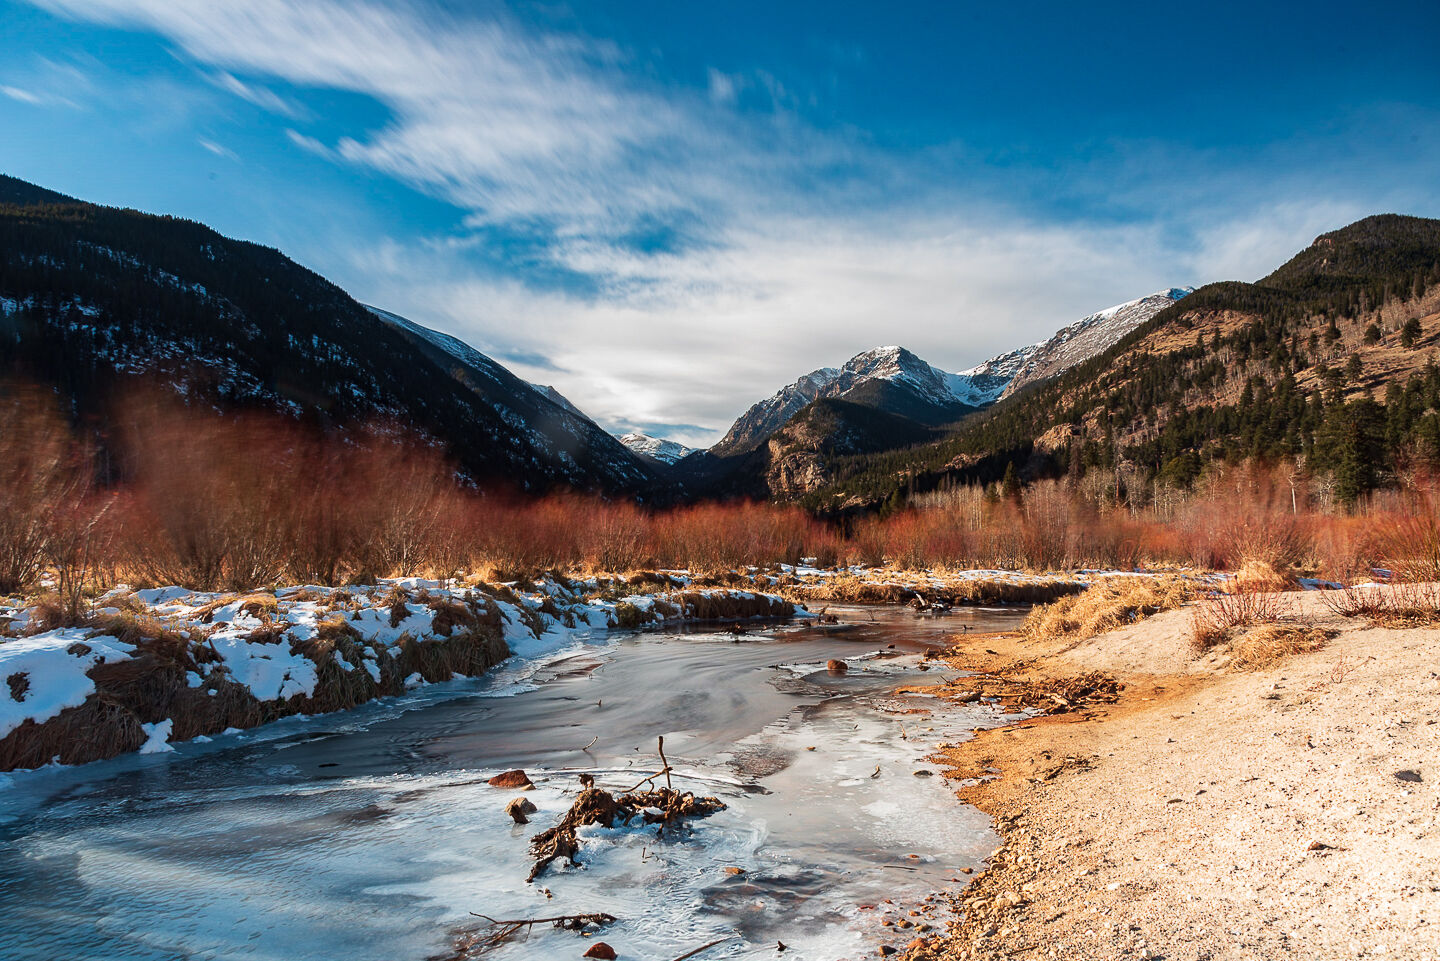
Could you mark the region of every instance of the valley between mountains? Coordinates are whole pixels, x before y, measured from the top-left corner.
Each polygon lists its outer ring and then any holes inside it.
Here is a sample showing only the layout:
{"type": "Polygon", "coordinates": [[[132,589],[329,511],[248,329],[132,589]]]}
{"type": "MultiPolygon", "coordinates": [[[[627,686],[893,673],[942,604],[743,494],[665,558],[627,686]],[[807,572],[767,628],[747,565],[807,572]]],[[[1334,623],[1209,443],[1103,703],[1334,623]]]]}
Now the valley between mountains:
{"type": "Polygon", "coordinates": [[[708,450],[596,422],[553,385],[531,383],[460,339],[354,297],[281,253],[190,221],[91,203],[0,176],[0,825],[0,954],[21,959],[221,957],[479,959],[752,957],[941,959],[1390,957],[1436,961],[1440,891],[1425,868],[1437,842],[1435,663],[1440,583],[1440,220],[1381,213],[1329,231],[1260,278],[1168,287],[1054,326],[1054,335],[956,372],[897,345],[852,348],[750,405],[708,450]]]}

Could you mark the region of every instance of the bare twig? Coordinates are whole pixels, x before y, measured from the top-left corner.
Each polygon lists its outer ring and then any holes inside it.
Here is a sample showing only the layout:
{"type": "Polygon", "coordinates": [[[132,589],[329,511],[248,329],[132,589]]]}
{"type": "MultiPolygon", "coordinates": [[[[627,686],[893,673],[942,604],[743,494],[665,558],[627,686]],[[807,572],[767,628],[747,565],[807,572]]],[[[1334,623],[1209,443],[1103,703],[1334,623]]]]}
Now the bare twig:
{"type": "Polygon", "coordinates": [[[677,957],[673,961],[684,961],[689,958],[693,957],[706,950],[719,944],[733,939],[734,935],[721,938],[701,946],[677,957]]]}
{"type": "Polygon", "coordinates": [[[648,783],[653,784],[654,779],[663,774],[667,776],[667,784],[668,782],[668,776],[670,769],[668,765],[660,771],[653,772],[634,785],[621,793],[631,793],[648,783]]]}
{"type": "Polygon", "coordinates": [[[668,790],[673,790],[670,777],[670,767],[665,757],[663,750],[663,735],[657,736],[657,747],[660,758],[662,762],[662,770],[666,777],[666,786],[668,790]]]}
{"type": "Polygon", "coordinates": [[[613,916],[603,912],[572,915],[566,915],[550,917],[502,920],[498,920],[476,912],[470,912],[471,916],[479,917],[497,926],[506,925],[532,926],[538,924],[550,923],[561,924],[592,924],[601,925],[611,923],[618,919],[613,916]]]}
{"type": "Polygon", "coordinates": [[[588,925],[600,927],[618,920],[613,916],[606,913],[596,913],[539,918],[500,920],[475,912],[470,912],[472,916],[483,918],[498,930],[476,943],[482,947],[495,947],[507,941],[523,929],[527,929],[539,924],[553,923],[557,928],[581,931],[588,925]]]}

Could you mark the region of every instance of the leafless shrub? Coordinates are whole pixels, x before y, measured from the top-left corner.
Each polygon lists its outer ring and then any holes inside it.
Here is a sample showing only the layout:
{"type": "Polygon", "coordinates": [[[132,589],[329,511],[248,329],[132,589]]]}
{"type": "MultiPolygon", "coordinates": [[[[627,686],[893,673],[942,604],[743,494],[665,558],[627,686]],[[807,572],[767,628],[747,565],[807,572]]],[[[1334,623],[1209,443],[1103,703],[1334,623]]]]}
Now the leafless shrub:
{"type": "Polygon", "coordinates": [[[1288,594],[1237,589],[1231,592],[1215,591],[1202,598],[1192,612],[1192,648],[1202,652],[1228,640],[1233,629],[1274,624],[1291,611],[1292,607],[1288,594]]]}

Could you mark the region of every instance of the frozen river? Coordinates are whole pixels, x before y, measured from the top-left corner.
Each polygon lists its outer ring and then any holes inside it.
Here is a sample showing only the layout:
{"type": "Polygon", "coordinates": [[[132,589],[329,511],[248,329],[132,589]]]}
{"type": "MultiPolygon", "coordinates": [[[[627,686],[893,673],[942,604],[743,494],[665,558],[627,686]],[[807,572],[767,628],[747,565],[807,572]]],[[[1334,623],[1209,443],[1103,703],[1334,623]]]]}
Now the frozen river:
{"type": "Polygon", "coordinates": [[[434,958],[578,959],[588,939],[544,926],[488,952],[455,954],[466,933],[485,927],[471,912],[508,919],[606,911],[620,919],[599,935],[625,959],[668,961],[709,941],[729,937],[700,958],[774,958],[779,940],[792,960],[873,957],[886,932],[877,923],[886,898],[905,904],[953,884],[959,868],[977,865],[996,845],[985,816],[960,804],[923,758],[934,744],[1001,721],[992,707],[947,708],[933,717],[922,711],[933,699],[892,695],[898,684],[938,679],[944,668],[921,672],[917,655],[967,625],[974,631],[1012,628],[1020,611],[967,610],[938,620],[895,609],[841,609],[841,627],[772,626],[740,636],[706,632],[604,635],[535,662],[511,661],[484,679],[454,682],[343,714],[290,720],[165,753],[0,778],[0,957],[17,961],[173,961],[180,959],[404,961],[434,958]],[[528,839],[564,814],[586,770],[606,789],[621,791],[658,767],[657,735],[677,773],[675,787],[720,797],[729,808],[663,840],[651,829],[593,831],[585,837],[579,869],[555,865],[529,885],[528,839]],[[526,795],[540,807],[527,826],[514,825],[502,809],[516,793],[489,787],[486,778],[514,766],[526,769],[538,786],[526,795]],[[823,670],[828,658],[848,659],[850,673],[834,677],[823,670]]]}

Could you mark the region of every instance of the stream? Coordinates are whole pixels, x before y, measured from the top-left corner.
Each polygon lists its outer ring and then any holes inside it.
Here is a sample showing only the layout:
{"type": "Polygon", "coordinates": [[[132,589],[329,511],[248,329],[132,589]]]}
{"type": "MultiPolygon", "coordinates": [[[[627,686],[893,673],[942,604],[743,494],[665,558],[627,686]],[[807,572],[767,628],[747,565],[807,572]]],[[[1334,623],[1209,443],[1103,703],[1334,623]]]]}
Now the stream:
{"type": "Polygon", "coordinates": [[[994,706],[950,706],[930,717],[933,698],[893,694],[901,684],[932,683],[954,673],[919,656],[957,632],[1013,629],[1023,609],[960,609],[946,617],[918,616],[902,608],[833,608],[843,623],[747,626],[744,636],[706,629],[631,634],[601,633],[532,662],[513,659],[482,679],[454,681],[339,714],[291,719],[161,753],[0,777],[0,956],[11,961],[169,961],[177,959],[263,959],[267,961],[409,961],[456,957],[456,945],[487,924],[473,912],[504,920],[606,911],[620,919],[591,938],[543,925],[476,956],[504,961],[579,958],[598,937],[625,959],[667,961],[720,937],[699,959],[774,958],[782,941],[787,959],[861,958],[914,937],[880,927],[881,919],[959,881],[997,845],[986,816],[958,802],[926,757],[935,745],[1008,720],[994,706]],[[616,793],[659,768],[655,739],[663,734],[676,788],[721,798],[728,809],[657,839],[654,826],[582,830],[581,868],[556,863],[529,885],[528,838],[556,822],[571,805],[582,770],[616,793]],[[518,793],[489,787],[487,777],[518,766],[536,781],[530,825],[514,825],[503,808],[518,793]],[[827,673],[830,658],[846,659],[848,674],[827,673]]]}

